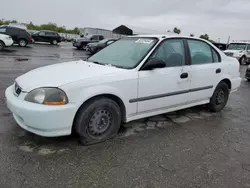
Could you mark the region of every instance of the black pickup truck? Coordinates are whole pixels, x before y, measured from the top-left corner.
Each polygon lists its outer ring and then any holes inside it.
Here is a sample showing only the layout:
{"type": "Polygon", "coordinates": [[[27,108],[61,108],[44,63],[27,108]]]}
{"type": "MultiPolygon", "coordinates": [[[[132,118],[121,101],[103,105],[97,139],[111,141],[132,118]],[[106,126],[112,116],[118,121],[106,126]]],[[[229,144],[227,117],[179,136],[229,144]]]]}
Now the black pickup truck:
{"type": "Polygon", "coordinates": [[[90,43],[99,42],[99,41],[104,39],[104,36],[100,35],[89,35],[83,38],[79,38],[74,40],[73,42],[73,46],[77,48],[79,50],[84,49],[88,43],[90,43]]]}

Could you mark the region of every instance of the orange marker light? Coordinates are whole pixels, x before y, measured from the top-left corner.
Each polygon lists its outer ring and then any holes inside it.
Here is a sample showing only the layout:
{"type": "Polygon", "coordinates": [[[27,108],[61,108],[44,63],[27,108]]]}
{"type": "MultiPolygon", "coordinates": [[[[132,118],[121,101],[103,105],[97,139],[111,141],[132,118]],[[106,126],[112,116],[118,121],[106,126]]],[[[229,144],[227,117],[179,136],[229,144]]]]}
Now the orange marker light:
{"type": "Polygon", "coordinates": [[[63,101],[59,102],[44,102],[44,104],[49,105],[64,105],[66,103],[63,101]]]}

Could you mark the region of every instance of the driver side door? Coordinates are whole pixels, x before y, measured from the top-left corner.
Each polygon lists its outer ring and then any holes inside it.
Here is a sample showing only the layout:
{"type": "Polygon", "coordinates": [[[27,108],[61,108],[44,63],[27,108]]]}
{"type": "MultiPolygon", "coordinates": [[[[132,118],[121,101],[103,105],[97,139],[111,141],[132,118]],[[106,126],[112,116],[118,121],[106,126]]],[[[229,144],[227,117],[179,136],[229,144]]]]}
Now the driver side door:
{"type": "Polygon", "coordinates": [[[185,49],[183,39],[166,39],[161,43],[151,55],[149,59],[153,58],[161,60],[166,63],[166,67],[149,70],[143,70],[143,69],[139,71],[138,92],[138,97],[136,101],[138,104],[138,114],[145,114],[150,113],[153,115],[163,113],[171,109],[187,104],[189,100],[189,94],[188,92],[190,88],[191,78],[190,71],[190,67],[187,62],[186,56],[187,52],[185,49]]]}

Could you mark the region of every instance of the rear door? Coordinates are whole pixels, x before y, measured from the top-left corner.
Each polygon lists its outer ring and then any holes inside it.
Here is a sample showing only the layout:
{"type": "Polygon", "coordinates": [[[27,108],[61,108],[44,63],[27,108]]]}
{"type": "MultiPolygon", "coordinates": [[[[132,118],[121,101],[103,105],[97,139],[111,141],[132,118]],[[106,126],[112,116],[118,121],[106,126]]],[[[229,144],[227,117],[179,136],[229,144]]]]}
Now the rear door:
{"type": "Polygon", "coordinates": [[[221,78],[224,71],[223,64],[220,62],[221,60],[219,53],[211,46],[207,43],[203,41],[199,40],[191,39],[187,39],[187,43],[189,48],[190,53],[191,69],[191,78],[190,97],[190,101],[191,103],[196,102],[201,102],[201,101],[209,99],[212,95],[215,88],[219,82],[221,78]]]}
{"type": "Polygon", "coordinates": [[[12,36],[12,39],[15,40],[13,41],[17,43],[19,40],[19,35],[20,37],[19,30],[20,29],[9,27],[5,28],[7,29],[6,32],[7,33],[11,36],[12,36]]]}
{"type": "Polygon", "coordinates": [[[139,71],[138,92],[138,98],[132,102],[138,101],[138,113],[146,113],[155,111],[159,111],[173,108],[187,104],[189,100],[189,91],[191,79],[190,74],[190,67],[187,63],[186,58],[187,51],[185,50],[184,45],[183,39],[167,39],[160,44],[149,58],[158,59],[164,61],[167,67],[150,70],[143,70],[143,69],[139,71]]]}
{"type": "Polygon", "coordinates": [[[45,33],[46,32],[43,31],[39,32],[37,36],[36,41],[41,42],[46,42],[45,37],[46,39],[45,33]]]}

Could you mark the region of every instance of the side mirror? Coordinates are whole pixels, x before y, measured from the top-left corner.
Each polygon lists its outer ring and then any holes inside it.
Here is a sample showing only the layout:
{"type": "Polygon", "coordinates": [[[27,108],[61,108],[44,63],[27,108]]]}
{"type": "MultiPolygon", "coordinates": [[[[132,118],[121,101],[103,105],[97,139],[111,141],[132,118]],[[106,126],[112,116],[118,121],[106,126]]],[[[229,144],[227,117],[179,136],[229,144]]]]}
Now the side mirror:
{"type": "Polygon", "coordinates": [[[166,67],[166,63],[162,60],[156,59],[149,59],[143,68],[143,70],[151,70],[157,68],[162,68],[166,67]]]}

